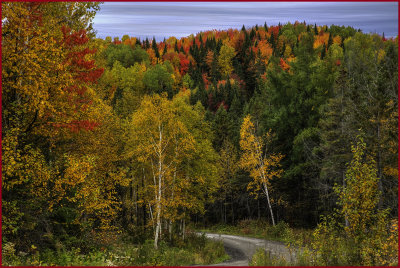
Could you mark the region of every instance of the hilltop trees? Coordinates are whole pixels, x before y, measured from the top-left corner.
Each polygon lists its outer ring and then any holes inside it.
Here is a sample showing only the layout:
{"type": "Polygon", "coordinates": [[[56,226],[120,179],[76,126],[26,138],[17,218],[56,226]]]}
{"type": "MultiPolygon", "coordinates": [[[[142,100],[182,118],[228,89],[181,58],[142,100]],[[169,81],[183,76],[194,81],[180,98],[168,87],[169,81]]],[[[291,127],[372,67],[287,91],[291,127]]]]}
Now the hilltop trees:
{"type": "MultiPolygon", "coordinates": [[[[155,49],[163,51],[157,61],[141,61],[143,79],[144,93],[149,94],[167,92],[170,100],[181,91],[189,90],[192,106],[199,101],[206,110],[205,118],[210,123],[214,133],[213,146],[219,152],[228,141],[239,151],[240,127],[243,121],[243,114],[251,114],[258,122],[258,135],[272,129],[275,135],[271,142],[271,147],[287,156],[281,160],[283,180],[273,180],[273,185],[282,200],[277,206],[284,220],[300,226],[317,224],[319,213],[331,210],[336,201],[333,191],[333,182],[343,183],[345,163],[350,158],[349,143],[357,134],[358,128],[366,129],[367,148],[375,151],[381,179],[379,186],[385,193],[380,205],[395,207],[396,202],[390,187],[397,163],[393,158],[396,144],[393,112],[397,106],[397,96],[391,93],[397,84],[392,60],[396,58],[396,40],[384,40],[375,36],[362,34],[349,27],[321,27],[298,22],[275,26],[223,31],[210,31],[179,39],[171,38],[162,42],[138,42],[147,53],[154,54],[155,49]],[[362,67],[371,75],[359,76],[362,67]],[[376,142],[378,136],[389,141],[384,143],[376,142]],[[368,59],[359,54],[364,51],[369,55],[368,59]],[[336,161],[339,156],[345,156],[344,160],[336,161]],[[358,118],[359,114],[369,119],[358,118]],[[375,81],[367,87],[365,83],[375,81]]],[[[248,184],[249,177],[238,172],[231,179],[240,185],[248,184]]],[[[124,93],[124,97],[118,102],[128,107],[138,107],[128,93],[124,93]]],[[[251,200],[241,192],[240,197],[232,202],[244,204],[241,200],[251,200]]],[[[247,218],[254,216],[251,209],[244,209],[247,218]]]]}

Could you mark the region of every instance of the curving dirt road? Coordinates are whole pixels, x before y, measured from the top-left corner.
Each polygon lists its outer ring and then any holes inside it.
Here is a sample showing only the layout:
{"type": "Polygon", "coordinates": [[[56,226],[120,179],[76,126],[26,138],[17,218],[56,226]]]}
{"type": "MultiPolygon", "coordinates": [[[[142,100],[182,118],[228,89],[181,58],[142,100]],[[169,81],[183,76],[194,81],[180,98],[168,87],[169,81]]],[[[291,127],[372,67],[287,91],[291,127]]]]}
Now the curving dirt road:
{"type": "Polygon", "coordinates": [[[286,261],[291,261],[293,257],[283,243],[274,241],[270,241],[262,239],[252,238],[239,236],[218,234],[206,233],[206,237],[212,239],[221,240],[224,244],[225,249],[227,254],[231,257],[231,259],[222,263],[218,264],[208,265],[211,266],[248,266],[250,260],[258,248],[264,248],[267,253],[271,254],[271,256],[283,257],[286,261]]]}

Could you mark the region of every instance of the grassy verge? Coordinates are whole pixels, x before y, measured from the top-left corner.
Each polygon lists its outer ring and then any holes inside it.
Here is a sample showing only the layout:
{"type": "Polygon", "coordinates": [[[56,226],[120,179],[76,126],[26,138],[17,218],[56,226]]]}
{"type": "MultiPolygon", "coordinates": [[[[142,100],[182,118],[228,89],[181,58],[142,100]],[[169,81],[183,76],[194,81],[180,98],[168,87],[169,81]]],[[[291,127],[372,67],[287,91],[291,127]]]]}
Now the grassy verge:
{"type": "Polygon", "coordinates": [[[229,258],[224,249],[222,242],[210,240],[202,236],[198,236],[191,234],[183,241],[179,241],[173,245],[165,242],[160,243],[158,250],[154,250],[153,241],[149,240],[142,244],[136,244],[130,243],[125,239],[119,239],[110,245],[82,254],[79,248],[74,248],[67,250],[59,250],[59,251],[47,249],[43,250],[32,249],[32,252],[26,253],[16,252],[11,243],[6,243],[3,247],[3,265],[10,266],[36,266],[40,265],[45,266],[141,266],[180,266],[197,264],[203,265],[222,262],[229,258]]]}
{"type": "Polygon", "coordinates": [[[297,253],[295,259],[291,262],[288,261],[281,257],[273,256],[269,254],[262,249],[258,249],[254,255],[249,263],[249,266],[314,266],[316,265],[315,260],[312,256],[310,252],[306,250],[302,250],[302,251],[297,253]]]}

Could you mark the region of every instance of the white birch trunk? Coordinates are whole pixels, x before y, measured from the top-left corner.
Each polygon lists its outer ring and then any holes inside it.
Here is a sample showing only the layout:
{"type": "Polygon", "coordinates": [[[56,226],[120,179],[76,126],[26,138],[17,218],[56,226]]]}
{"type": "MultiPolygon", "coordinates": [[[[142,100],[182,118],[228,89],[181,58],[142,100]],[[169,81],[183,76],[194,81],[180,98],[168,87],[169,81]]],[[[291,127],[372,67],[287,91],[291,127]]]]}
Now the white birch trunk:
{"type": "Polygon", "coordinates": [[[159,143],[157,147],[158,147],[158,191],[156,195],[156,230],[155,234],[154,245],[155,249],[158,249],[158,242],[159,238],[161,235],[161,205],[162,195],[163,173],[163,161],[162,152],[163,154],[162,141],[163,138],[162,133],[162,127],[163,126],[159,125],[159,143]]]}
{"type": "Polygon", "coordinates": [[[271,216],[273,226],[275,226],[275,222],[273,213],[272,208],[270,202],[269,194],[267,186],[265,182],[263,183],[264,189],[264,191],[266,195],[269,208],[271,216]]]}

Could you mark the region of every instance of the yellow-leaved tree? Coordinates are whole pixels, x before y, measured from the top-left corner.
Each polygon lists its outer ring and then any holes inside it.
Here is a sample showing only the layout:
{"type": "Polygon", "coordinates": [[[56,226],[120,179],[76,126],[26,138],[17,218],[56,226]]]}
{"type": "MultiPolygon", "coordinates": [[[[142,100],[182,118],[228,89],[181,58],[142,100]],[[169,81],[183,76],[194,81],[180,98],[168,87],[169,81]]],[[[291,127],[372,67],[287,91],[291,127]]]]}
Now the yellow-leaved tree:
{"type": "Polygon", "coordinates": [[[235,49],[227,44],[225,44],[220,48],[220,53],[218,57],[218,65],[220,69],[220,71],[223,77],[229,77],[233,70],[232,64],[232,60],[236,54],[235,49]]]}
{"type": "Polygon", "coordinates": [[[218,187],[218,175],[219,171],[218,156],[212,146],[212,135],[211,128],[204,119],[205,111],[201,104],[194,106],[190,105],[189,95],[182,92],[169,101],[165,94],[159,95],[145,96],[141,103],[140,107],[132,116],[127,127],[127,136],[125,142],[125,158],[134,168],[131,184],[137,187],[138,195],[137,200],[131,200],[139,206],[146,207],[150,217],[150,224],[153,228],[154,234],[154,247],[158,248],[158,243],[162,237],[162,230],[168,232],[171,240],[174,224],[180,222],[179,230],[183,238],[185,233],[185,221],[191,213],[204,213],[204,207],[206,203],[211,201],[218,187]]]}
{"type": "Polygon", "coordinates": [[[161,95],[145,96],[138,110],[132,115],[127,146],[127,156],[135,158],[145,169],[150,171],[150,176],[146,177],[152,182],[148,184],[147,196],[152,195],[149,205],[151,208],[152,221],[155,229],[154,234],[154,247],[158,248],[158,242],[161,232],[161,224],[163,215],[165,212],[165,206],[169,197],[166,193],[167,186],[171,184],[174,178],[174,167],[180,164],[194,146],[193,138],[185,126],[178,118],[171,101],[168,100],[165,95],[161,95]]]}
{"type": "Polygon", "coordinates": [[[18,247],[28,249],[30,241],[37,243],[47,239],[46,243],[55,241],[49,238],[74,228],[74,232],[107,225],[115,216],[117,209],[115,185],[123,181],[123,175],[114,163],[118,160],[117,149],[118,125],[114,124],[115,118],[110,107],[97,95],[96,82],[103,73],[102,68],[98,68],[94,60],[95,50],[91,49],[90,35],[90,23],[98,7],[99,3],[61,3],[9,2],[3,4],[2,23],[3,32],[2,49],[2,128],[3,138],[2,142],[3,164],[2,180],[3,200],[3,241],[14,241],[18,247]]]}
{"type": "Polygon", "coordinates": [[[283,157],[283,155],[279,153],[273,153],[270,148],[264,148],[270,144],[272,137],[271,131],[267,132],[264,139],[256,135],[256,129],[251,120],[251,116],[247,115],[244,119],[240,131],[240,145],[242,152],[240,160],[240,167],[248,171],[253,179],[248,185],[248,190],[257,195],[257,194],[261,189],[266,196],[271,216],[272,224],[275,225],[275,221],[271,205],[269,190],[271,180],[275,178],[280,178],[283,171],[281,168],[280,162],[283,157]]]}

